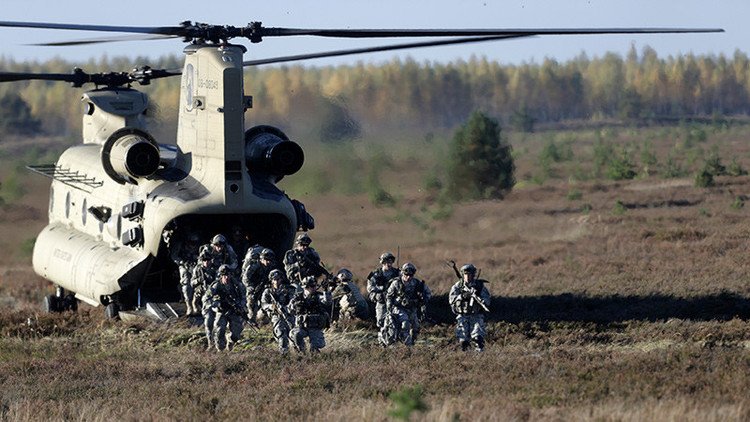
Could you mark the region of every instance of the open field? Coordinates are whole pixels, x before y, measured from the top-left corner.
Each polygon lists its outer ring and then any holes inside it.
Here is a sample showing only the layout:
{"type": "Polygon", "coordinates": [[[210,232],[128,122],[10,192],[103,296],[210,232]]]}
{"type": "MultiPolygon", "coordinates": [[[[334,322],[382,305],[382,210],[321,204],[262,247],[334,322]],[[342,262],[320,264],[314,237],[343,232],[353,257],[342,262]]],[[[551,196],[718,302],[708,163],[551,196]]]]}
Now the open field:
{"type": "MultiPolygon", "coordinates": [[[[183,320],[165,324],[105,321],[102,310],[83,305],[77,314],[41,315],[40,301],[52,288],[32,272],[28,258],[16,243],[32,237],[46,222],[46,184],[42,178],[29,179],[24,198],[3,207],[0,222],[3,251],[0,273],[0,420],[55,419],[111,420],[116,419],[384,420],[391,410],[407,408],[394,393],[421,400],[427,409],[411,418],[427,420],[750,420],[750,264],[747,259],[750,231],[746,218],[750,176],[718,177],[714,188],[695,188],[691,174],[681,178],[646,177],[627,181],[571,180],[580,170],[575,162],[560,162],[542,184],[530,181],[540,172],[535,160],[546,140],[541,134],[524,142],[516,141],[519,186],[505,200],[452,204],[449,212],[436,216],[429,190],[423,189],[421,172],[432,167],[430,162],[405,168],[402,179],[384,173],[383,181],[399,200],[395,206],[374,206],[366,193],[298,193],[317,220],[312,243],[328,266],[351,268],[363,287],[363,277],[374,267],[381,251],[400,249],[400,262],[413,261],[435,294],[428,316],[433,320],[414,349],[377,347],[372,324],[349,322],[328,332],[328,346],[318,357],[278,356],[267,325],[258,334],[246,329],[244,344],[230,353],[205,353],[200,329],[183,320]],[[456,350],[446,296],[454,278],[444,263],[448,259],[477,264],[493,295],[486,352],[480,355],[456,350]]],[[[725,160],[735,157],[748,167],[747,128],[712,137],[702,147],[717,146],[725,160]]],[[[661,161],[679,140],[679,129],[657,138],[656,129],[623,131],[613,139],[619,147],[653,135],[654,149],[661,161]]],[[[573,145],[577,162],[590,175],[590,161],[585,158],[595,139],[583,133],[573,145]]]]}

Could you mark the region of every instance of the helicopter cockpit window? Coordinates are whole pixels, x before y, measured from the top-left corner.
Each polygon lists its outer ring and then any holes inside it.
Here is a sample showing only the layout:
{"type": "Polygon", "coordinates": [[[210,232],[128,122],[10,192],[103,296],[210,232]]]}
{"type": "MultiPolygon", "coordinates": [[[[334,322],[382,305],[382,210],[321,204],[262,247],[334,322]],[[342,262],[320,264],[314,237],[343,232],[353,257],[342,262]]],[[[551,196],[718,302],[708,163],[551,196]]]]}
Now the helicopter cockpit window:
{"type": "Polygon", "coordinates": [[[70,213],[71,197],[71,193],[69,192],[68,191],[66,195],[65,206],[65,217],[69,219],[70,213]]]}
{"type": "Polygon", "coordinates": [[[87,199],[84,199],[83,201],[81,213],[81,220],[83,225],[85,226],[86,224],[88,211],[87,210],[87,199]]]}

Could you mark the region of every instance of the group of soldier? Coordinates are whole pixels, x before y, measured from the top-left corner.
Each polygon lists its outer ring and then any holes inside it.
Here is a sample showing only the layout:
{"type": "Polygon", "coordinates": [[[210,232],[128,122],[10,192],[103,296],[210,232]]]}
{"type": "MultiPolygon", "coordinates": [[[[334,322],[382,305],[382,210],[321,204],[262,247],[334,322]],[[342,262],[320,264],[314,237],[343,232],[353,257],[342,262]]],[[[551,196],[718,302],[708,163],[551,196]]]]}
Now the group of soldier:
{"type": "MultiPolygon", "coordinates": [[[[241,236],[232,236],[244,258],[240,263],[237,253],[224,235],[216,234],[209,244],[198,246],[199,239],[195,234],[173,247],[171,257],[179,267],[181,288],[188,315],[202,315],[208,349],[229,350],[240,340],[245,323],[257,328],[259,313],[269,318],[280,353],[287,354],[291,346],[301,353],[316,352],[326,346],[324,331],[332,322],[344,317],[366,317],[369,307],[353,280],[353,273],[344,267],[333,276],[321,263],[320,256],[311,246],[312,240],[306,232],[296,238],[293,248],[285,253],[282,262],[278,261],[273,250],[258,245],[251,247],[244,243],[241,236]]],[[[425,282],[415,277],[418,269],[410,262],[398,268],[394,254],[387,252],[380,255],[379,266],[367,276],[367,294],[374,307],[379,343],[387,347],[399,341],[410,347],[415,342],[432,293],[425,282]]],[[[456,317],[456,335],[462,350],[468,350],[472,345],[476,351],[483,351],[486,334],[484,316],[489,311],[490,295],[484,280],[479,279],[475,265],[467,264],[460,269],[453,267],[459,279],[452,287],[449,296],[449,304],[456,317]]]]}

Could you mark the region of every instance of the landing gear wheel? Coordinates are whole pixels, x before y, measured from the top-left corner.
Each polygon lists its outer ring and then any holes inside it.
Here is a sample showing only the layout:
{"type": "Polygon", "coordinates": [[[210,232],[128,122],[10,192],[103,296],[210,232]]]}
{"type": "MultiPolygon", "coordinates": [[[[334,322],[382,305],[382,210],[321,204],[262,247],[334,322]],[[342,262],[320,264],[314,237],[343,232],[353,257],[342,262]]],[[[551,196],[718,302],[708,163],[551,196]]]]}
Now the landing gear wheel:
{"type": "Polygon", "coordinates": [[[59,305],[59,299],[54,295],[46,295],[43,300],[43,311],[46,313],[55,313],[60,312],[59,305]]]}
{"type": "Polygon", "coordinates": [[[63,310],[69,310],[75,312],[77,311],[78,305],[78,300],[76,299],[74,294],[70,293],[65,296],[62,300],[62,306],[63,310]]]}
{"type": "Polygon", "coordinates": [[[109,319],[119,319],[119,307],[116,302],[112,302],[105,306],[104,310],[106,318],[109,319]]]}

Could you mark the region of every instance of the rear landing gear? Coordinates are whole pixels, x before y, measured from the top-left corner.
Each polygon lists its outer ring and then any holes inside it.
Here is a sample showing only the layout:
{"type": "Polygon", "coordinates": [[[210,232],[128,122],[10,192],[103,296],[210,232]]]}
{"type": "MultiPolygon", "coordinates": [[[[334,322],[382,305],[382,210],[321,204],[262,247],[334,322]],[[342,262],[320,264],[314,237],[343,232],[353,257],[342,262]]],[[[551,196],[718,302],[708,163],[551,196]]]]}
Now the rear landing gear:
{"type": "Polygon", "coordinates": [[[120,311],[118,304],[115,302],[110,302],[110,303],[106,305],[104,309],[105,315],[107,319],[119,319],[119,309],[120,311]]]}
{"type": "Polygon", "coordinates": [[[78,301],[73,294],[65,294],[65,291],[62,287],[56,286],[56,294],[45,296],[43,300],[43,311],[47,313],[57,313],[67,311],[77,311],[78,301]]]}

